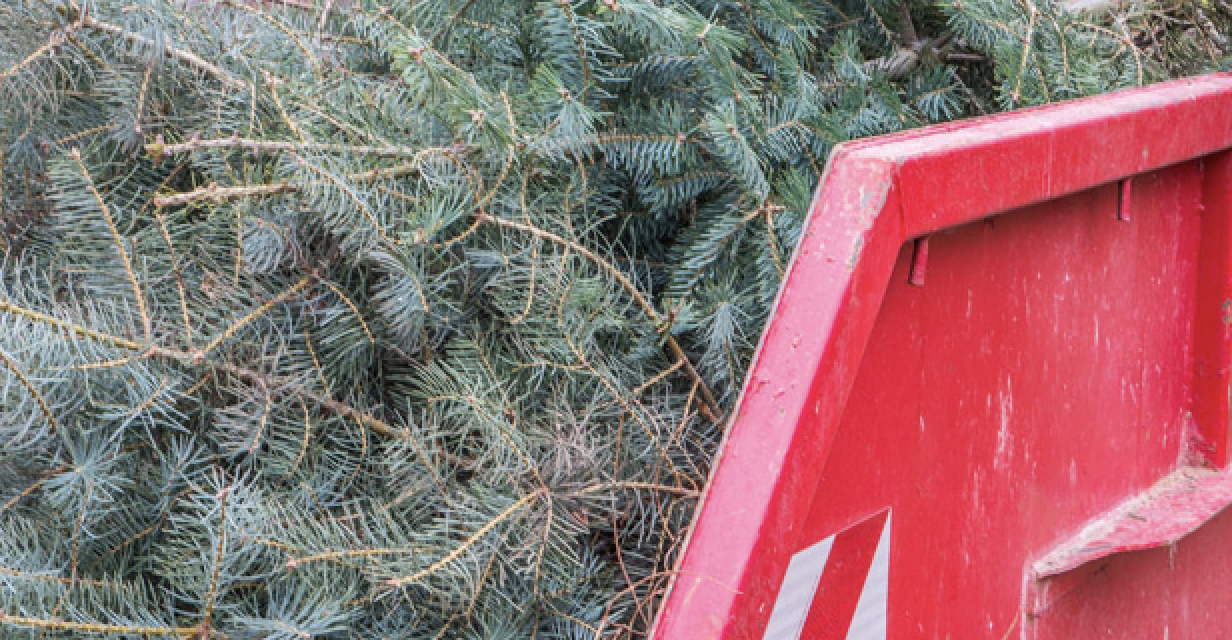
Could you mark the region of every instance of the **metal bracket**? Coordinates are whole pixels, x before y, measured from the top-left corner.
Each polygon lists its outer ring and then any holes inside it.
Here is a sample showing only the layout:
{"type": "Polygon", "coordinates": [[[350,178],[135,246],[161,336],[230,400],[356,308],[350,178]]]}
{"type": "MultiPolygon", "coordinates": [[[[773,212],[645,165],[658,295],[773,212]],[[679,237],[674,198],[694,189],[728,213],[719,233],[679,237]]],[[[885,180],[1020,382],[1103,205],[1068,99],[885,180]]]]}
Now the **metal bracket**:
{"type": "Polygon", "coordinates": [[[1127,221],[1131,220],[1130,214],[1132,187],[1132,177],[1120,180],[1119,191],[1118,214],[1117,216],[1118,220],[1127,221]]]}
{"type": "Polygon", "coordinates": [[[928,255],[928,237],[924,236],[914,240],[911,268],[908,281],[910,285],[919,286],[923,286],[926,271],[928,255]]]}

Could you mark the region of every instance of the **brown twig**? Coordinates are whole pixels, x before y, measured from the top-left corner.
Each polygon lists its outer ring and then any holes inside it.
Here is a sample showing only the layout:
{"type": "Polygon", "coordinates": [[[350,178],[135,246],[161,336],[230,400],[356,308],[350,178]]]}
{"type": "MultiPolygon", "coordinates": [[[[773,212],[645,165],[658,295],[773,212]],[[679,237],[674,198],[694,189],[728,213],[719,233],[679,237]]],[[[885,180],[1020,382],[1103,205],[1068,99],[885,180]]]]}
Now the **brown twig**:
{"type": "Polygon", "coordinates": [[[350,153],[362,155],[391,156],[414,156],[421,150],[412,148],[395,146],[356,145],[304,142],[263,140],[235,137],[199,140],[191,140],[183,143],[167,144],[157,141],[145,145],[145,149],[152,157],[159,158],[165,156],[191,153],[210,150],[237,149],[254,153],[271,153],[308,151],[350,153]]]}
{"type": "Polygon", "coordinates": [[[218,494],[219,510],[219,521],[218,540],[214,551],[213,566],[210,584],[204,598],[205,603],[202,621],[197,629],[200,638],[207,639],[211,636],[211,622],[216,601],[222,566],[222,558],[226,544],[226,527],[227,501],[233,487],[228,486],[221,489],[218,494]]]}
{"type": "Polygon", "coordinates": [[[132,626],[95,623],[72,622],[54,618],[46,619],[8,615],[0,611],[0,624],[6,624],[21,627],[40,629],[52,631],[69,631],[81,633],[116,634],[143,636],[157,636],[174,635],[182,637],[190,637],[199,633],[199,627],[152,627],[132,626]]]}
{"type": "MultiPolygon", "coordinates": [[[[162,208],[186,204],[202,200],[209,200],[218,202],[246,197],[270,196],[291,192],[297,192],[307,188],[324,185],[328,181],[318,181],[299,184],[292,184],[284,181],[269,184],[222,187],[213,184],[186,192],[152,198],[155,206],[162,208]]],[[[370,182],[382,179],[399,177],[417,171],[417,163],[405,163],[386,168],[376,169],[346,176],[347,180],[357,182],[370,182]]]]}

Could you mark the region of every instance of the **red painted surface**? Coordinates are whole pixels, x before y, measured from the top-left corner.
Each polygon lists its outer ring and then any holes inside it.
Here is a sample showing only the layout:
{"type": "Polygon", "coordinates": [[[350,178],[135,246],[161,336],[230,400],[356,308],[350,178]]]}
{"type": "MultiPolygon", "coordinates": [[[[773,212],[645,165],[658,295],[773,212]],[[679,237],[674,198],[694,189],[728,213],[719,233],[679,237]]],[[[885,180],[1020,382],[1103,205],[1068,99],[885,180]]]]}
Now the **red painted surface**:
{"type": "Polygon", "coordinates": [[[1172,545],[1205,524],[1224,510],[1232,501],[1232,474],[1193,467],[1186,467],[1173,472],[1145,491],[1088,524],[1082,531],[1033,564],[1033,572],[1038,577],[1044,578],[1059,575],[1119,553],[1172,545]]]}
{"type": "Polygon", "coordinates": [[[1090,567],[1080,583],[1042,613],[1023,616],[1029,623],[1016,630],[1027,629],[1021,637],[1017,632],[1010,637],[1082,639],[1103,638],[1122,640],[1216,640],[1228,638],[1232,633],[1228,624],[1228,577],[1232,572],[1232,556],[1227,550],[1229,537],[1232,533],[1232,513],[1225,513],[1172,546],[1110,557],[1107,562],[1090,567]]]}
{"type": "Polygon", "coordinates": [[[828,562],[820,578],[815,595],[816,601],[825,602],[827,606],[812,608],[808,613],[805,625],[817,637],[845,637],[848,632],[864,586],[868,578],[876,547],[889,513],[876,515],[837,534],[830,554],[833,561],[828,562]]]}
{"type": "MultiPolygon", "coordinates": [[[[1160,562],[1155,551],[1093,556],[1072,570],[1042,577],[1032,567],[1095,521],[1183,465],[1225,465],[1228,456],[1229,340],[1232,317],[1232,159],[1232,76],[1217,75],[845,145],[836,150],[819,188],[812,214],[755,361],[655,633],[657,638],[761,638],[792,555],[889,509],[892,515],[887,628],[888,638],[1077,638],[1120,628],[1129,637],[1219,637],[1232,632],[1231,555],[1211,547],[1232,542],[1232,517],[1214,515],[1221,497],[1204,494],[1205,524],[1172,546],[1177,563],[1160,562]]],[[[850,596],[827,601],[824,574],[801,638],[838,638],[850,596]]],[[[836,566],[856,566],[867,552],[840,552],[837,537],[829,561],[836,566]]],[[[1172,524],[1160,524],[1155,537],[1163,540],[1172,524]]]]}
{"type": "Polygon", "coordinates": [[[1199,269],[1202,275],[1202,285],[1197,292],[1197,302],[1200,312],[1196,317],[1197,329],[1195,340],[1195,387],[1194,410],[1197,425],[1196,444],[1205,457],[1214,465],[1225,467],[1229,461],[1229,397],[1232,380],[1229,376],[1229,367],[1232,362],[1232,253],[1232,179],[1232,152],[1225,152],[1205,158],[1204,164],[1202,249],[1199,259],[1199,269]]]}

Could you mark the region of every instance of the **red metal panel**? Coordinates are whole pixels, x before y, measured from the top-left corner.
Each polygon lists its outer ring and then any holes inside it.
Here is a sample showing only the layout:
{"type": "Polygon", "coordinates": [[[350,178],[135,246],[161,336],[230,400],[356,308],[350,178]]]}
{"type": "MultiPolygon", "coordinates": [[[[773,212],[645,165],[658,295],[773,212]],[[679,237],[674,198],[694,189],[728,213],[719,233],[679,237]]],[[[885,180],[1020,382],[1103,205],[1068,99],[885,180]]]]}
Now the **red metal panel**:
{"type": "MultiPolygon", "coordinates": [[[[1227,457],[1228,321],[1232,321],[1232,169],[1223,150],[1232,147],[1232,77],[1218,75],[846,145],[835,151],[744,391],[655,632],[658,638],[761,638],[793,554],[832,537],[811,610],[798,613],[807,638],[849,637],[841,620],[873,581],[851,568],[864,565],[868,544],[843,552],[840,532],[865,529],[876,514],[890,511],[887,637],[1000,637],[1011,628],[1035,638],[1069,638],[1048,620],[1022,617],[1030,596],[1040,590],[1030,566],[1094,519],[1191,459],[1190,441],[1205,443],[1204,458],[1221,465],[1227,457]],[[843,571],[855,589],[832,586],[843,571]]],[[[1091,589],[1088,573],[1056,577],[1046,603],[1066,603],[1091,589]]],[[[1193,612],[1166,602],[1159,607],[1161,622],[1193,612]]],[[[1077,609],[1092,629],[1104,623],[1077,609]]],[[[1186,540],[1196,559],[1209,551],[1186,540]]],[[[1207,575],[1197,566],[1183,576],[1207,575]]]]}
{"type": "Polygon", "coordinates": [[[1204,163],[1205,171],[1202,250],[1199,267],[1202,276],[1198,293],[1198,313],[1196,319],[1195,415],[1197,447],[1213,465],[1226,466],[1229,460],[1228,400],[1232,390],[1229,377],[1229,367],[1232,357],[1229,346],[1232,335],[1232,186],[1232,153],[1225,152],[1206,159],[1204,163]]]}
{"type": "Polygon", "coordinates": [[[899,216],[878,215],[885,208],[897,209],[898,197],[892,189],[891,166],[884,162],[853,159],[832,163],[822,180],[832,195],[818,206],[797,250],[789,279],[810,282],[808,287],[786,287],[780,293],[775,321],[762,337],[761,368],[752,370],[734,424],[758,424],[756,428],[731,428],[722,447],[722,472],[717,466],[709,485],[722,484],[723,490],[708,490],[687,545],[691,549],[709,549],[710,561],[683,563],[674,581],[674,596],[663,605],[658,635],[665,638],[716,638],[726,633],[742,638],[760,635],[796,544],[800,518],[798,502],[809,503],[833,431],[797,427],[838,421],[881,300],[897,251],[897,244],[867,243],[870,237],[902,237],[899,216]],[[742,593],[766,594],[756,598],[742,597],[742,593]]]}
{"type": "Polygon", "coordinates": [[[1044,610],[1023,616],[1014,636],[1030,640],[1060,639],[1111,638],[1119,640],[1217,640],[1232,637],[1228,616],[1229,609],[1228,576],[1232,574],[1232,554],[1228,553],[1228,540],[1232,539],[1232,513],[1225,512],[1175,545],[1111,557],[1106,562],[1088,566],[1084,578],[1044,610]]]}
{"type": "MultiPolygon", "coordinates": [[[[889,629],[904,638],[913,627],[923,637],[1000,637],[1017,615],[1028,558],[1056,545],[1108,507],[1149,486],[1175,465],[1183,431],[1189,362],[1183,349],[1191,330],[1192,302],[1173,283],[1194,281],[1199,221],[1195,193],[1202,177],[1192,165],[1137,177],[1134,225],[1116,220],[1118,194],[1115,184],[931,236],[927,282],[923,288],[908,285],[909,247],[904,246],[861,366],[799,544],[820,539],[875,510],[891,506],[896,522],[895,554],[914,561],[894,564],[889,629]],[[1174,206],[1189,216],[1152,216],[1143,211],[1174,206]]],[[[808,629],[802,638],[830,637],[808,629]]]]}
{"type": "MultiPolygon", "coordinates": [[[[852,628],[861,597],[870,578],[875,553],[887,526],[891,523],[889,511],[870,518],[836,535],[831,554],[834,561],[826,564],[815,593],[814,603],[824,602],[826,606],[814,606],[808,611],[803,628],[813,637],[845,637],[852,628]]],[[[881,577],[871,576],[875,580],[881,577]]]]}

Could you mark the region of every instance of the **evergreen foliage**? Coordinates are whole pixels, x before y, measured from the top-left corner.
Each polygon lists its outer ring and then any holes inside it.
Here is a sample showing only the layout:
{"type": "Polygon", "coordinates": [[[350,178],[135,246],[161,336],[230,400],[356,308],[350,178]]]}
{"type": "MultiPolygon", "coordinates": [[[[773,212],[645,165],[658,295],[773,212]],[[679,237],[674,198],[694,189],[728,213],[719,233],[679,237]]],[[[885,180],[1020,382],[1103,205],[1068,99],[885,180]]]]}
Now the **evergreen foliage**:
{"type": "Polygon", "coordinates": [[[0,6],[0,248],[0,623],[4,637],[381,638],[630,638],[646,632],[681,545],[750,356],[788,261],[827,153],[839,142],[989,111],[1095,93],[1224,64],[1231,11],[1224,2],[1074,14],[1052,0],[972,0],[944,5],[898,0],[223,0],[5,0],[0,6]]]}

